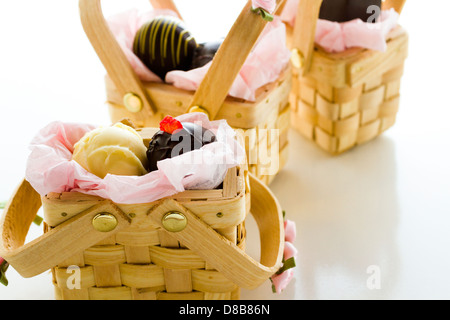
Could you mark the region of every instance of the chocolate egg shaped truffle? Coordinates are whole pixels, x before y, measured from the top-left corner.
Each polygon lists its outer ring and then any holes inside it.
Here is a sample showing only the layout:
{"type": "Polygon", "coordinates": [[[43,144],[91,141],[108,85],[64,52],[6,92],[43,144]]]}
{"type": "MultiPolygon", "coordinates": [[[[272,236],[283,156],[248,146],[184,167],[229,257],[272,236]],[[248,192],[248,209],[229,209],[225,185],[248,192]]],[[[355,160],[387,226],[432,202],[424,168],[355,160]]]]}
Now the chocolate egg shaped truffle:
{"type": "Polygon", "coordinates": [[[223,39],[220,40],[203,43],[198,45],[197,49],[195,50],[194,57],[192,64],[192,68],[198,68],[202,67],[211,61],[212,61],[215,55],[223,42],[223,39]]]}
{"type": "Polygon", "coordinates": [[[185,71],[191,69],[191,66],[197,44],[194,38],[186,28],[180,19],[170,16],[159,16],[144,24],[138,31],[135,36],[133,46],[133,51],[140,60],[153,72],[163,80],[168,72],[174,70],[181,70],[185,71]]]}
{"type": "Polygon", "coordinates": [[[358,18],[365,22],[375,22],[378,20],[381,9],[381,4],[382,0],[323,0],[322,6],[321,6],[319,18],[322,19],[337,22],[344,22],[353,20],[358,18]]]}
{"type": "Polygon", "coordinates": [[[216,137],[212,132],[196,124],[187,122],[181,122],[167,115],[160,124],[160,130],[152,137],[147,150],[148,168],[149,172],[157,170],[157,162],[165,159],[172,158],[190,151],[199,149],[205,145],[216,141],[216,137]]]}

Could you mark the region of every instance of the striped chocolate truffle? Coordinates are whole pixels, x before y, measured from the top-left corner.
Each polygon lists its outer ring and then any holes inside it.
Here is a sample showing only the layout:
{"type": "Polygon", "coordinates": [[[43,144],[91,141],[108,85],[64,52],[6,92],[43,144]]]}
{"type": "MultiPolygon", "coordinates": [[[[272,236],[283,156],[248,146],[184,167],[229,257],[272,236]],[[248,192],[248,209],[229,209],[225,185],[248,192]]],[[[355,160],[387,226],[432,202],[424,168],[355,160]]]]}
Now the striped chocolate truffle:
{"type": "Polygon", "coordinates": [[[181,70],[186,71],[191,69],[192,62],[197,45],[196,40],[185,27],[181,20],[170,16],[159,16],[144,24],[136,33],[133,45],[133,51],[144,64],[154,73],[164,80],[167,73],[173,70],[181,70]]]}

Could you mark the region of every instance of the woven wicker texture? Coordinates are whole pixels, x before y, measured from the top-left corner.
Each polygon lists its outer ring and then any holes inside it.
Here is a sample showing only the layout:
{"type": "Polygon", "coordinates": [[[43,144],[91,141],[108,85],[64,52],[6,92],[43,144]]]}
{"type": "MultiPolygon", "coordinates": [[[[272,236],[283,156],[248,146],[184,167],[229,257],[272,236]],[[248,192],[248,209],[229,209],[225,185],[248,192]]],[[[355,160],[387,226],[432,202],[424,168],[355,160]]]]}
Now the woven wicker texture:
{"type": "MultiPolygon", "coordinates": [[[[173,237],[165,229],[157,228],[147,216],[158,207],[155,203],[141,205],[118,205],[131,219],[131,226],[109,237],[97,244],[67,259],[52,269],[56,298],[64,300],[102,300],[183,299],[239,299],[239,287],[212,268],[208,263],[173,237]],[[73,287],[79,282],[80,288],[73,287]],[[78,270],[75,276],[74,268],[78,270]],[[75,281],[74,276],[79,278],[75,281]]],[[[245,249],[245,218],[249,210],[249,196],[247,171],[234,168],[228,172],[222,189],[203,191],[187,191],[174,196],[174,200],[198,213],[201,218],[207,221],[215,231],[243,250],[245,249]]],[[[84,197],[68,193],[64,194],[50,194],[43,200],[45,220],[53,226],[57,226],[91,205],[97,198],[92,196],[84,197]]],[[[48,231],[52,228],[47,224],[48,231]]]]}
{"type": "MultiPolygon", "coordinates": [[[[193,300],[239,299],[240,289],[220,273],[208,267],[207,263],[164,231],[150,228],[138,228],[138,230],[126,230],[72,257],[52,270],[55,289],[55,298],[65,300],[163,300],[167,299],[174,300],[188,299],[193,300]],[[79,267],[81,289],[73,289],[71,279],[74,266],[79,267]]],[[[223,235],[243,249],[245,232],[244,224],[221,231],[223,235]]]]}
{"type": "Polygon", "coordinates": [[[293,89],[291,97],[292,113],[292,125],[303,135],[316,143],[323,149],[333,154],[338,154],[364,143],[373,139],[394,125],[399,107],[400,95],[400,84],[403,71],[403,66],[407,55],[408,35],[397,29],[388,42],[388,49],[385,53],[357,49],[338,54],[328,54],[316,49],[313,55],[311,70],[303,77],[295,70],[293,74],[293,89]]]}

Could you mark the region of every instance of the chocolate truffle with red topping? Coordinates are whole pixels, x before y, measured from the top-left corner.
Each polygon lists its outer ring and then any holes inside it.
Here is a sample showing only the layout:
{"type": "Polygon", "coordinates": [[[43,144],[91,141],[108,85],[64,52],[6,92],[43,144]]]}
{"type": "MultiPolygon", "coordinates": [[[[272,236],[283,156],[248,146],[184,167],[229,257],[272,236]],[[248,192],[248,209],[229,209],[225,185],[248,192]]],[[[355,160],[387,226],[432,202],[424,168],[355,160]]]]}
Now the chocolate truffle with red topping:
{"type": "Polygon", "coordinates": [[[215,135],[210,131],[196,124],[188,122],[181,122],[171,116],[167,116],[160,122],[160,130],[152,138],[147,149],[148,167],[149,172],[157,170],[157,162],[165,159],[172,158],[190,151],[199,149],[205,145],[216,141],[215,135]]]}

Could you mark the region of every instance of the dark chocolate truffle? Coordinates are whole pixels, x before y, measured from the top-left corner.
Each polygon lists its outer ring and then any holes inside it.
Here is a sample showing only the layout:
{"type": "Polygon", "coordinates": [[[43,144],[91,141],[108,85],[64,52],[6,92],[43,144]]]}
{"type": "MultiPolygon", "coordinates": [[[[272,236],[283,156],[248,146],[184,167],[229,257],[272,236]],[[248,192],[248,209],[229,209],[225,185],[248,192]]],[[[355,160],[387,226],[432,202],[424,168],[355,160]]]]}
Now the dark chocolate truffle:
{"type": "Polygon", "coordinates": [[[222,40],[208,42],[200,44],[199,45],[195,51],[192,66],[193,69],[202,67],[211,61],[212,61],[219,48],[223,42],[223,38],[222,40]]]}
{"type": "Polygon", "coordinates": [[[185,27],[182,21],[174,17],[168,16],[160,16],[153,19],[141,27],[135,36],[133,47],[133,51],[142,62],[153,72],[163,80],[168,72],[174,70],[181,70],[186,71],[191,69],[191,66],[197,44],[195,39],[185,27]]]}
{"type": "Polygon", "coordinates": [[[199,149],[205,145],[216,141],[215,135],[210,131],[196,124],[186,122],[180,123],[183,128],[176,129],[172,132],[166,132],[162,130],[158,131],[152,138],[147,151],[148,165],[148,170],[149,172],[157,170],[157,162],[166,159],[174,157],[185,153],[191,151],[199,149]]]}
{"type": "Polygon", "coordinates": [[[358,18],[365,22],[377,22],[381,11],[381,6],[382,0],[323,0],[322,6],[321,6],[319,18],[336,22],[344,22],[353,20],[358,18]],[[376,8],[370,6],[376,6],[376,8]]]}

